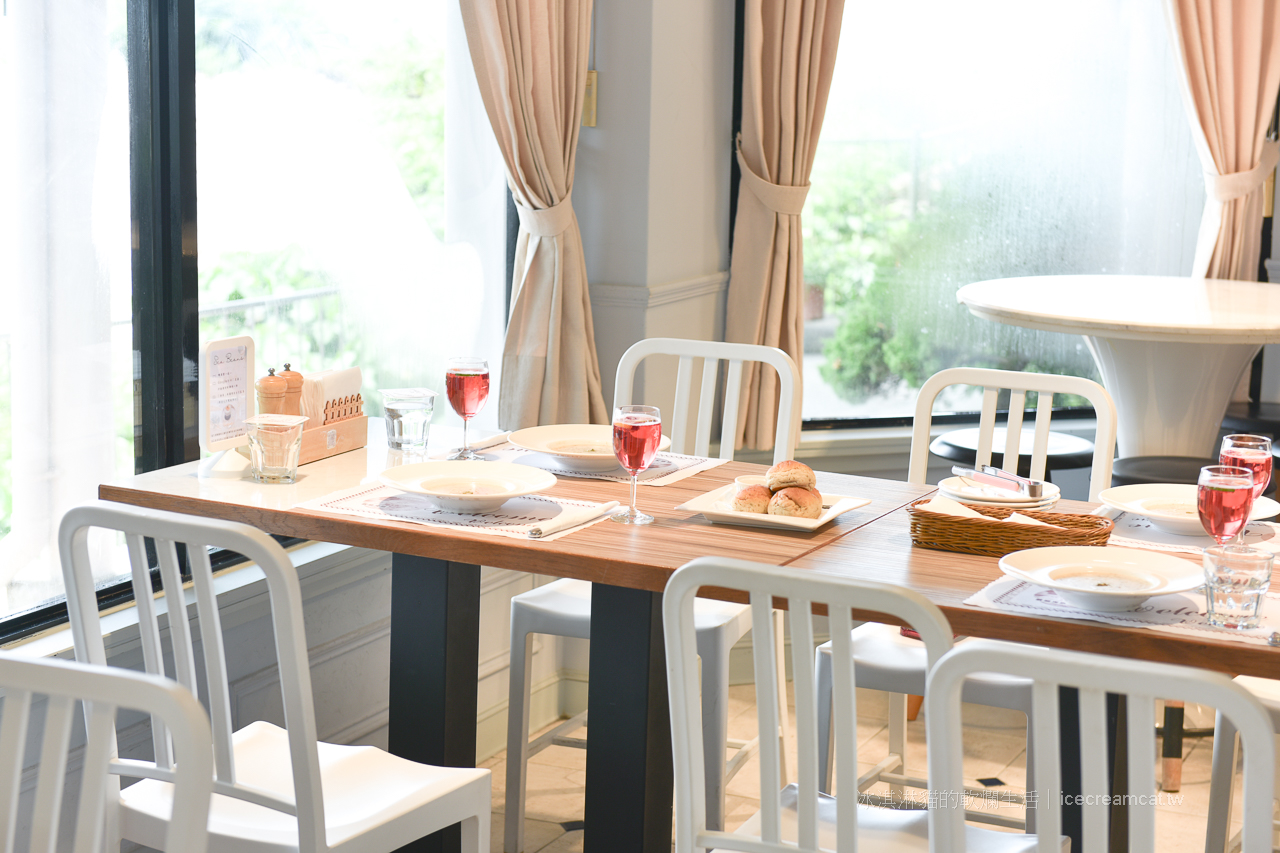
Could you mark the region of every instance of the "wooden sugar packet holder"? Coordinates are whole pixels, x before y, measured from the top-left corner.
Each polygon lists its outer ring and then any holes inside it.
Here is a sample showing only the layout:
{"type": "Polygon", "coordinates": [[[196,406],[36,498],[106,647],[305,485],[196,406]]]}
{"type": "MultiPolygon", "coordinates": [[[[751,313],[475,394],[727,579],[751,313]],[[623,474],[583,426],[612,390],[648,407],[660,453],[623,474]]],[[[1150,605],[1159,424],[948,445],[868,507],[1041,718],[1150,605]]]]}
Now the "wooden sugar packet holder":
{"type": "Polygon", "coordinates": [[[996,557],[1028,548],[1056,546],[1105,546],[1114,528],[1113,520],[1099,516],[1046,512],[964,504],[987,518],[979,519],[946,515],[922,508],[932,498],[925,498],[908,505],[907,511],[911,518],[910,533],[914,545],[931,549],[996,557]],[[1016,511],[1029,517],[1057,527],[1053,528],[1002,521],[1016,511]]]}
{"type": "Polygon", "coordinates": [[[299,457],[299,465],[303,465],[349,451],[365,447],[367,443],[367,417],[363,413],[362,394],[326,401],[323,418],[318,424],[311,420],[305,422],[299,457]]]}

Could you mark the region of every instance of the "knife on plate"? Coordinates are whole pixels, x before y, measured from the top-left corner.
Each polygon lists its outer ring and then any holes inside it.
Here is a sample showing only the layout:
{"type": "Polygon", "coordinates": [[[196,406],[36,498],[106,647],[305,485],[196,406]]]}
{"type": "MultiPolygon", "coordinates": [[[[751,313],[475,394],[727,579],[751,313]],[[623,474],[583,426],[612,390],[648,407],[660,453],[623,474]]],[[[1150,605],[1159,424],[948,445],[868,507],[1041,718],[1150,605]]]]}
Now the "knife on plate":
{"type": "Polygon", "coordinates": [[[1015,492],[1030,498],[1040,498],[1043,494],[1043,481],[1022,477],[988,465],[977,469],[960,466],[953,466],[952,473],[982,484],[1015,492]]]}

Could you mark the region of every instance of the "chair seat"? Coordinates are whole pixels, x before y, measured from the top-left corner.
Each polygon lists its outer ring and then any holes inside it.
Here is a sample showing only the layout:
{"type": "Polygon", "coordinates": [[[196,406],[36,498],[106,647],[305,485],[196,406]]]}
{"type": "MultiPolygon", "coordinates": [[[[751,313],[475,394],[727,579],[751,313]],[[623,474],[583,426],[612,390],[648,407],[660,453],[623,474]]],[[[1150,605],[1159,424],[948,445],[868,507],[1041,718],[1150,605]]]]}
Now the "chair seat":
{"type": "Polygon", "coordinates": [[[1112,486],[1167,483],[1182,484],[1194,484],[1198,481],[1200,469],[1206,466],[1219,464],[1217,458],[1208,458],[1173,456],[1143,456],[1116,459],[1113,465],[1112,478],[1112,486]]]}
{"type": "MultiPolygon", "coordinates": [[[[857,686],[893,693],[909,693],[922,696],[925,691],[927,660],[924,644],[918,640],[903,636],[898,626],[875,623],[865,623],[853,630],[851,637],[857,686]]],[[[1030,710],[1031,700],[1030,682],[1018,677],[994,673],[981,673],[966,679],[963,694],[963,701],[1026,712],[1030,710]]],[[[832,645],[828,642],[819,648],[829,654],[832,645]]],[[[957,645],[967,642],[967,638],[958,641],[957,645]]]]}
{"type": "MultiPolygon", "coordinates": [[[[1237,676],[1234,681],[1244,687],[1263,704],[1271,717],[1275,730],[1280,734],[1280,680],[1271,679],[1249,676],[1237,676]]],[[[1280,796],[1279,788],[1276,796],[1280,796]]]]}
{"type": "MultiPolygon", "coordinates": [[[[1051,431],[1049,435],[1046,462],[1046,471],[1090,467],[1093,461],[1094,445],[1091,441],[1077,436],[1051,431]]],[[[930,452],[944,459],[971,466],[975,463],[980,434],[980,428],[965,428],[944,433],[932,441],[929,446],[930,452]]],[[[1019,460],[1019,475],[1029,476],[1031,457],[1030,453],[1034,440],[1034,428],[1025,428],[1022,433],[1019,460]]],[[[1003,453],[995,449],[1005,447],[1006,428],[996,428],[993,432],[991,465],[998,467],[1003,466],[1003,453]]]]}
{"type": "MultiPolygon", "coordinates": [[[[557,580],[513,597],[512,607],[523,611],[531,632],[590,640],[591,582],[565,578],[557,580]]],[[[747,605],[719,601],[711,599],[699,599],[695,608],[695,628],[697,632],[716,631],[731,625],[735,627],[736,637],[744,633],[749,622],[738,623],[743,619],[749,619],[747,605]]]]}
{"type": "MultiPolygon", "coordinates": [[[[350,843],[352,850],[394,849],[457,821],[456,815],[475,814],[474,799],[483,797],[487,814],[490,794],[490,771],[485,769],[439,767],[412,762],[371,746],[346,746],[319,742],[318,749],[328,843],[334,850],[350,843]]],[[[284,813],[222,795],[214,795],[209,820],[209,853],[275,853],[298,850],[297,819],[284,813]]],[[[233,747],[237,781],[293,802],[293,784],[286,730],[267,722],[254,722],[233,734],[233,747]]],[[[122,791],[121,825],[125,837],[151,847],[160,848],[171,809],[171,784],[146,778],[122,791]]]]}
{"type": "Polygon", "coordinates": [[[1280,431],[1280,403],[1263,403],[1243,401],[1229,403],[1222,424],[1223,429],[1236,433],[1259,434],[1269,436],[1275,439],[1280,431]]]}
{"type": "MultiPolygon", "coordinates": [[[[892,809],[860,804],[858,811],[858,851],[893,851],[897,853],[925,853],[929,850],[928,811],[921,809],[892,809]]],[[[965,835],[967,853],[1034,853],[1038,840],[1038,836],[989,830],[967,825],[965,835]]],[[[780,833],[782,840],[795,843],[797,838],[797,815],[798,789],[794,783],[783,788],[780,793],[781,809],[780,833]]],[[[819,794],[819,847],[827,851],[836,851],[836,798],[819,794]]],[[[737,834],[760,836],[760,814],[758,811],[737,830],[737,834]]],[[[1061,846],[1063,853],[1070,853],[1070,839],[1063,836],[1061,846]]]]}

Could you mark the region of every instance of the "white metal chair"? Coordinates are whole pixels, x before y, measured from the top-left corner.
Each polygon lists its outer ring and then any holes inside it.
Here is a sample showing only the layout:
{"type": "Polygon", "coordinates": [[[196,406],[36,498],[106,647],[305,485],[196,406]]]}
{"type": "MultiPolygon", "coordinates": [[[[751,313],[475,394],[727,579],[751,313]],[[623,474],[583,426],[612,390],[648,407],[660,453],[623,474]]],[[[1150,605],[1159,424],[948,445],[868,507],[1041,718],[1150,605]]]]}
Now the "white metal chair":
{"type": "MultiPolygon", "coordinates": [[[[1097,424],[1089,492],[1091,501],[1109,485],[1111,460],[1114,455],[1117,421],[1116,408],[1107,391],[1099,384],[1085,378],[976,368],[954,368],[941,371],[926,381],[917,396],[907,481],[923,485],[926,481],[933,409],[939,393],[954,385],[983,387],[977,466],[990,463],[998,394],[1003,388],[1010,391],[1008,427],[1004,432],[1003,470],[1016,472],[1023,436],[1024,408],[1028,392],[1038,392],[1030,476],[1041,480],[1044,475],[1054,392],[1086,397],[1095,409],[1097,424]]],[[[859,664],[859,686],[889,692],[889,755],[859,779],[859,790],[865,790],[878,781],[889,781],[895,796],[902,796],[902,786],[922,787],[924,779],[907,774],[904,762],[907,725],[907,695],[923,695],[926,670],[925,654],[917,641],[901,636],[899,627],[867,622],[853,631],[853,653],[859,664]]],[[[1030,685],[1018,679],[994,674],[977,676],[966,685],[965,701],[1020,711],[1030,715],[1030,685]]],[[[831,727],[828,714],[820,708],[824,791],[831,791],[828,752],[831,727]]],[[[823,644],[818,663],[819,690],[830,690],[830,644],[823,644]]],[[[1022,821],[981,813],[977,819],[1009,826],[1020,826],[1022,821]]],[[[1028,749],[1028,773],[1033,767],[1033,753],[1028,749]]]]}
{"type": "MultiPolygon", "coordinates": [[[[778,372],[780,391],[774,463],[793,457],[798,439],[797,417],[801,399],[800,375],[795,363],[784,351],[766,346],[653,337],[637,343],[624,352],[617,367],[614,405],[626,405],[633,400],[634,374],[642,359],[652,355],[679,355],[674,411],[664,414],[664,427],[670,430],[673,452],[708,456],[720,361],[728,362],[723,408],[719,458],[733,459],[743,362],[755,361],[770,365],[778,372]],[[687,428],[695,358],[703,360],[696,426],[692,431],[687,428]]],[[[524,809],[528,759],[552,744],[585,748],[584,740],[567,735],[587,723],[586,711],[529,741],[530,676],[528,668],[533,633],[590,639],[591,583],[563,578],[514,597],[511,602],[511,644],[504,849],[507,853],[523,853],[524,809]]],[[[698,607],[699,652],[703,657],[703,713],[708,753],[708,807],[717,826],[723,817],[724,784],[753,752],[756,743],[727,740],[729,651],[749,627],[746,607],[707,600],[698,607]],[[725,755],[727,746],[738,748],[732,760],[716,768],[710,758],[725,755]]]]}
{"type": "MultiPolygon", "coordinates": [[[[1240,836],[1229,837],[1230,817],[1237,750],[1235,727],[1219,713],[1215,721],[1205,853],[1220,853],[1239,849],[1240,836]]],[[[1250,676],[1238,676],[1234,682],[1245,689],[1258,700],[1268,712],[1273,730],[1280,738],[1280,681],[1250,676]]],[[[1280,767],[1277,767],[1276,793],[1280,796],[1280,767]]],[[[1273,823],[1273,842],[1280,829],[1280,823],[1273,823]]],[[[1280,739],[1275,743],[1280,749],[1280,739]]]]}
{"type": "Polygon", "coordinates": [[[172,817],[158,847],[171,853],[205,853],[208,841],[206,828],[213,786],[213,757],[209,720],[191,692],[170,679],[142,673],[105,671],[99,667],[53,659],[24,659],[0,655],[0,685],[4,692],[0,745],[0,850],[13,853],[20,808],[30,830],[29,851],[64,849],[82,853],[120,850],[120,775],[161,779],[172,785],[172,817]],[[117,759],[116,712],[121,708],[150,714],[153,728],[167,732],[175,761],[153,762],[117,759]],[[84,704],[87,737],[81,753],[79,800],[73,826],[61,814],[72,740],[71,732],[77,704],[84,704]],[[19,803],[25,750],[34,708],[44,704],[43,729],[34,795],[30,802],[19,803]]]}
{"type": "MultiPolygon", "coordinates": [[[[1107,850],[1111,805],[1108,784],[1109,752],[1106,719],[1106,693],[1127,695],[1128,790],[1114,792],[1127,797],[1130,851],[1155,851],[1156,790],[1153,769],[1156,763],[1154,701],[1163,698],[1211,705],[1240,732],[1244,745],[1245,765],[1243,841],[1245,853],[1269,853],[1275,760],[1271,720],[1257,699],[1222,674],[1181,666],[975,639],[956,648],[931,667],[925,695],[930,786],[935,792],[962,791],[963,763],[960,709],[962,684],[975,673],[999,671],[1031,682],[1038,762],[1034,775],[1028,774],[1028,791],[1035,793],[1038,809],[1039,853],[1059,849],[1054,842],[1060,827],[1061,773],[1059,754],[1058,686],[1079,688],[1083,851],[1107,850]]],[[[930,805],[929,830],[935,844],[933,853],[960,853],[974,846],[965,842],[965,811],[957,807],[959,798],[937,797],[930,805]]]]}
{"type": "MultiPolygon", "coordinates": [[[[212,721],[215,795],[209,821],[209,848],[213,853],[388,852],[452,824],[460,823],[464,853],[489,853],[490,773],[485,769],[436,767],[411,762],[372,747],[318,744],[298,578],[286,552],[265,533],[246,525],[100,501],[70,510],[62,520],[59,542],[77,659],[103,667],[106,661],[87,544],[91,527],[122,531],[129,551],[144,666],[149,673],[164,674],[160,616],[167,613],[168,644],[177,680],[206,701],[212,721]],[[226,658],[208,549],[224,548],[254,561],[264,574],[270,601],[286,728],[258,720],[233,732],[226,658]],[[195,646],[176,545],[185,543],[196,610],[195,630],[202,653],[203,675],[198,679],[195,646]],[[144,543],[153,539],[165,596],[154,599],[144,543]],[[184,602],[180,610],[170,610],[174,601],[184,602]]],[[[148,846],[157,847],[167,828],[173,789],[162,780],[147,778],[122,792],[121,827],[123,837],[148,846]]],[[[162,730],[152,734],[157,761],[167,763],[170,751],[162,730]]]]}
{"type": "MultiPolygon", "coordinates": [[[[678,569],[667,583],[663,606],[673,750],[676,814],[675,853],[714,849],[775,853],[825,850],[928,851],[927,812],[920,808],[891,809],[859,803],[857,796],[830,798],[819,791],[817,707],[820,703],[813,674],[815,652],[813,605],[827,606],[837,658],[846,664],[834,668],[833,706],[840,731],[856,732],[856,665],[851,651],[852,609],[885,613],[913,626],[920,633],[930,664],[940,659],[952,646],[951,628],[937,607],[913,591],[890,585],[724,558],[700,558],[678,569]],[[750,601],[760,743],[761,810],[732,833],[710,827],[705,810],[702,737],[698,700],[698,663],[695,653],[695,596],[703,585],[743,591],[750,601]],[[762,736],[780,724],[771,700],[775,689],[777,643],[769,636],[778,623],[769,617],[775,597],[788,600],[795,696],[796,783],[785,785],[781,775],[781,754],[776,740],[762,736]]],[[[973,828],[969,832],[990,853],[1032,850],[1035,839],[1028,836],[973,828]]],[[[835,757],[837,778],[850,780],[858,775],[857,737],[839,737],[835,757]]]]}

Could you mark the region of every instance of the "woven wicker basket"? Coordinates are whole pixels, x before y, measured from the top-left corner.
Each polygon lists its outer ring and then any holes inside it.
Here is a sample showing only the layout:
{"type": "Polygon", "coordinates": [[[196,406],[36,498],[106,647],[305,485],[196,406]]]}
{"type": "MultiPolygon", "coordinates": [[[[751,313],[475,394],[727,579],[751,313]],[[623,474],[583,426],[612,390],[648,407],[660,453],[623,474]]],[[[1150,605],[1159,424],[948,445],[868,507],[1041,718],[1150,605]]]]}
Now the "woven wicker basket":
{"type": "Polygon", "coordinates": [[[907,506],[911,520],[910,531],[913,544],[932,549],[997,557],[1016,551],[1030,548],[1067,545],[1090,546],[1105,546],[1113,529],[1113,521],[1097,516],[1033,511],[1021,511],[1023,515],[1066,529],[1056,529],[1001,521],[1017,510],[1011,508],[965,505],[992,520],[960,517],[936,513],[920,507],[930,499],[926,498],[907,506]]]}

